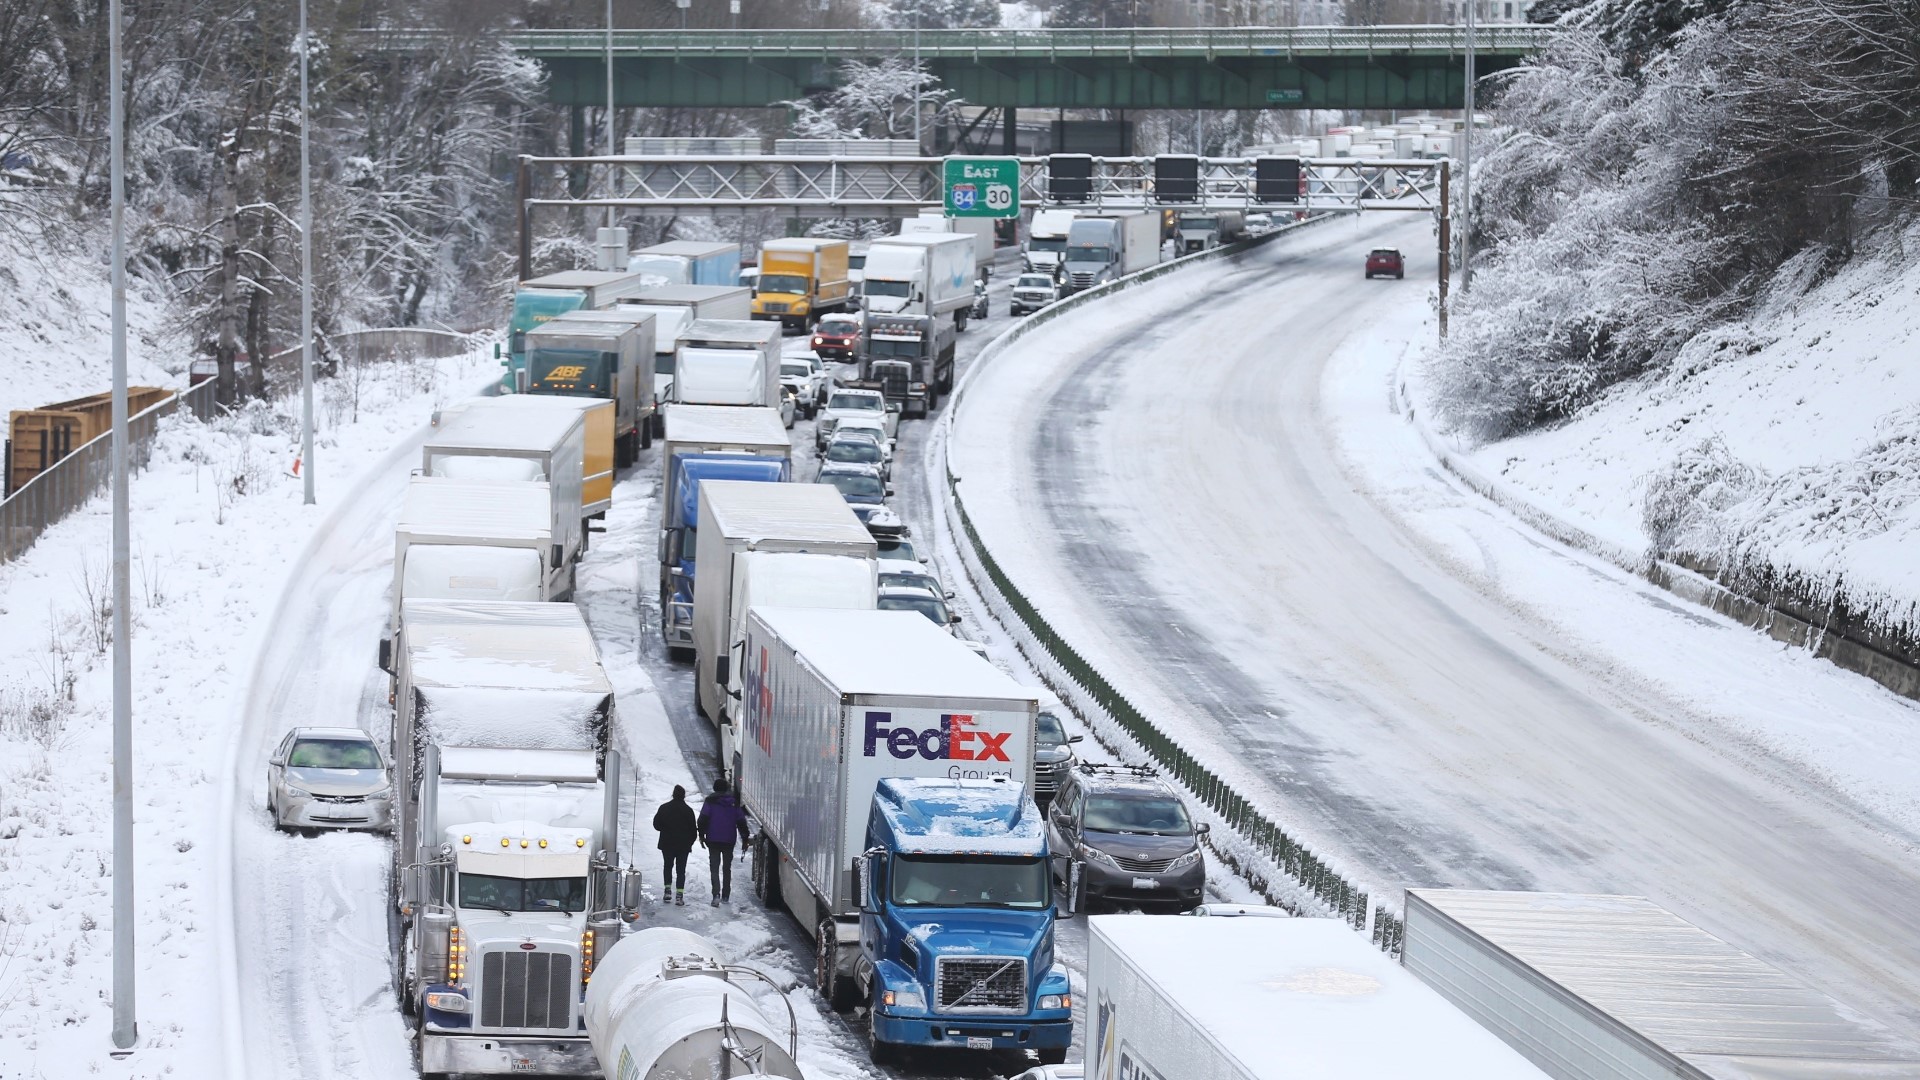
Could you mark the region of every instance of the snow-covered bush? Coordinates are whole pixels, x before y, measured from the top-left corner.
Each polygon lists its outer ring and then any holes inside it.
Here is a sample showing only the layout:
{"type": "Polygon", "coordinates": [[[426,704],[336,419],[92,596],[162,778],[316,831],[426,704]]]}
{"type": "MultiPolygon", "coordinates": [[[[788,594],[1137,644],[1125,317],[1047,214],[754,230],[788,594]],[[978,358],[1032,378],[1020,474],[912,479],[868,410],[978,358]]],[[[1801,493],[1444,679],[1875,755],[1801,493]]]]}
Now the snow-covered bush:
{"type": "Polygon", "coordinates": [[[1764,479],[1757,469],[1738,461],[1720,438],[1712,437],[1682,452],[1665,468],[1646,479],[1642,513],[1645,530],[1656,552],[1663,555],[1687,554],[1719,565],[1734,545],[1737,529],[1732,513],[1755,494],[1764,479]]]}

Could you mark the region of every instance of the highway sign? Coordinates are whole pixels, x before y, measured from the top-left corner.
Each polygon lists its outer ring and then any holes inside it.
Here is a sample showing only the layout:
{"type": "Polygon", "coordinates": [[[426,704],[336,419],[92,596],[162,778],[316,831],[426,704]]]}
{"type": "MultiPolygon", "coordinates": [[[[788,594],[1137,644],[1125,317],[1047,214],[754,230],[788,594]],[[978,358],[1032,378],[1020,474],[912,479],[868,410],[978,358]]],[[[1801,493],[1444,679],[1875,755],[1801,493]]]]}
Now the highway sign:
{"type": "Polygon", "coordinates": [[[974,158],[950,157],[944,160],[943,175],[944,207],[946,216],[960,218],[1011,218],[1019,215],[1020,162],[1013,158],[974,158]]]}

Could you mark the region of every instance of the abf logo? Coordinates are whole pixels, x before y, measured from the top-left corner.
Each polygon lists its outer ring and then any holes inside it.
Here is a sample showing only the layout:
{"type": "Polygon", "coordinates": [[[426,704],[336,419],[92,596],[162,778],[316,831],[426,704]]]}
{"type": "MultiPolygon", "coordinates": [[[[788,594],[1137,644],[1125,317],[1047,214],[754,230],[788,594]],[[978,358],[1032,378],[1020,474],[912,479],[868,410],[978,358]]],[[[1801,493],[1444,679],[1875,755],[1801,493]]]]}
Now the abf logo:
{"type": "Polygon", "coordinates": [[[585,367],[581,365],[561,365],[551,368],[548,374],[548,379],[573,379],[581,377],[585,371],[585,367]]]}
{"type": "Polygon", "coordinates": [[[883,711],[866,712],[863,757],[875,757],[882,744],[895,759],[907,759],[917,755],[925,760],[957,760],[1010,762],[1004,745],[1011,733],[995,733],[972,730],[976,718],[969,714],[941,714],[939,726],[925,729],[892,726],[892,713],[883,711]]]}

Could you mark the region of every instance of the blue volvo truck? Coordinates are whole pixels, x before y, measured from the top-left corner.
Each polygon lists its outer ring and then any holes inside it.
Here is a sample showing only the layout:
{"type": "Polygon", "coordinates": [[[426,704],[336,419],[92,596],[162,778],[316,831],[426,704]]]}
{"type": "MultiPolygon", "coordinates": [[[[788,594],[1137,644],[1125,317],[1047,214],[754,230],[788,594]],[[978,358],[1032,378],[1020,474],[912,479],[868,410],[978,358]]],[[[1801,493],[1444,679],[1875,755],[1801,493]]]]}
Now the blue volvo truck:
{"type": "Polygon", "coordinates": [[[1044,830],[1030,793],[1038,691],[1021,686],[916,612],[754,607],[748,614],[744,648],[725,662],[742,664],[738,745],[740,797],[759,826],[752,869],[755,892],[770,906],[785,906],[815,938],[817,989],[836,1010],[868,1005],[876,1062],[912,1045],[1005,1053],[1031,1051],[1049,1063],[1063,1060],[1073,1034],[1067,973],[1055,960],[1053,903],[1044,830]]]}

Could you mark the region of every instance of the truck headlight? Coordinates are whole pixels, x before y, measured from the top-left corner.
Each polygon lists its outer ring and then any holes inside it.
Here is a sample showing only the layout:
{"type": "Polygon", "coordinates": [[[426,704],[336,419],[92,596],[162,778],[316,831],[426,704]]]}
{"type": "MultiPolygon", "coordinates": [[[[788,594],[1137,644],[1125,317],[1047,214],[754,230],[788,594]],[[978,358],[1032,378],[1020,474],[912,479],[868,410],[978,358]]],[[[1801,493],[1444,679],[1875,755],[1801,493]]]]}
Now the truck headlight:
{"type": "Polygon", "coordinates": [[[425,997],[425,1007],[439,1011],[463,1013],[469,1010],[469,1000],[464,993],[449,991],[429,991],[425,997]]]}
{"type": "Polygon", "coordinates": [[[1177,857],[1170,864],[1168,870],[1172,872],[1182,871],[1198,863],[1203,855],[1198,847],[1193,850],[1177,857]]]}
{"type": "Polygon", "coordinates": [[[925,1000],[923,992],[918,990],[904,990],[898,991],[888,990],[883,993],[882,998],[883,1006],[921,1011],[925,1011],[925,1000]]]}
{"type": "Polygon", "coordinates": [[[1071,1009],[1071,997],[1069,993],[1061,995],[1042,995],[1038,1000],[1037,1008],[1041,1010],[1071,1009]]]}

